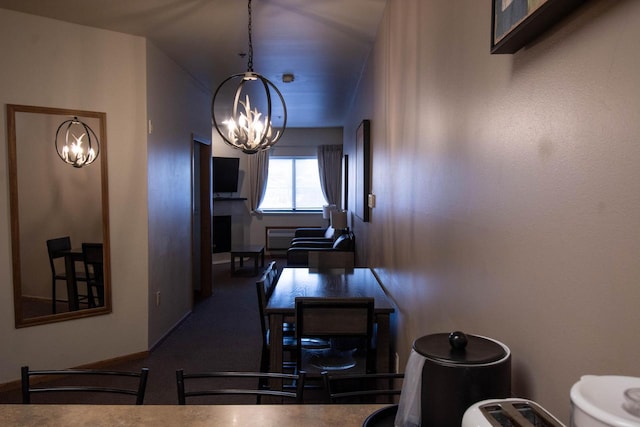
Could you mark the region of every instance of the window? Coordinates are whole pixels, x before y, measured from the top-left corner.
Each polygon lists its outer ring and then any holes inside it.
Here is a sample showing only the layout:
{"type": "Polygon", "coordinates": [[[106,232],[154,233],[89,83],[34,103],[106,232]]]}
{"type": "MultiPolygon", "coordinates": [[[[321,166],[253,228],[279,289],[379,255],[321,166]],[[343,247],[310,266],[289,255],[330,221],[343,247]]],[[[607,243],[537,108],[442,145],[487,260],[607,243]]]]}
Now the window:
{"type": "Polygon", "coordinates": [[[317,160],[313,157],[270,157],[269,162],[269,173],[266,194],[259,208],[266,211],[273,210],[299,211],[320,210],[326,203],[321,188],[317,160]]]}

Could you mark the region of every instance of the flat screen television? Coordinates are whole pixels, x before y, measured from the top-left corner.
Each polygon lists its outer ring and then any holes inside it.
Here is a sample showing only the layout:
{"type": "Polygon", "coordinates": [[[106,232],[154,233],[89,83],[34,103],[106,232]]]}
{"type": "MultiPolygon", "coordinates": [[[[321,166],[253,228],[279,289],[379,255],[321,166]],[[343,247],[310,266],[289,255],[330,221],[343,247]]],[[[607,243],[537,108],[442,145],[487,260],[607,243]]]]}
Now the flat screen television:
{"type": "Polygon", "coordinates": [[[213,157],[213,193],[232,193],[238,191],[239,167],[239,158],[213,157]]]}

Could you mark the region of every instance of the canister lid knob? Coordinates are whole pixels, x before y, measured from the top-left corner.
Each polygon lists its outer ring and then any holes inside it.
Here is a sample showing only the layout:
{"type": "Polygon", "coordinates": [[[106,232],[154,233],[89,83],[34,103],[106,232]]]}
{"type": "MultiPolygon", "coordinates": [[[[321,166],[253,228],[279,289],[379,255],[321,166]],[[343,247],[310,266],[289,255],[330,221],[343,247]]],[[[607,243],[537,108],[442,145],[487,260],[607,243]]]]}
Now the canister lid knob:
{"type": "Polygon", "coordinates": [[[464,350],[467,345],[468,341],[466,334],[460,331],[455,331],[450,333],[448,337],[450,345],[451,345],[452,349],[461,351],[464,350]]]}
{"type": "Polygon", "coordinates": [[[491,363],[497,363],[503,361],[509,357],[510,353],[507,347],[497,341],[484,337],[455,331],[453,332],[438,333],[424,336],[414,341],[413,348],[416,352],[430,360],[439,363],[451,365],[472,365],[476,366],[491,363]]]}

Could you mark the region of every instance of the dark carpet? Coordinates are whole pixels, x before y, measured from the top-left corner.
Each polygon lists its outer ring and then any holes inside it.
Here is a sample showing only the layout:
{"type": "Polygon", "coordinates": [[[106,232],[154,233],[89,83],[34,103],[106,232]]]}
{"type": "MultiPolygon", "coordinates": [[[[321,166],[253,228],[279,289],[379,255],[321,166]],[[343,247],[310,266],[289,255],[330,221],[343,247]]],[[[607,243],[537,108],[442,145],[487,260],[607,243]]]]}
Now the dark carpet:
{"type": "MultiPolygon", "coordinates": [[[[197,301],[191,314],[157,346],[152,350],[147,358],[115,364],[104,369],[136,371],[145,366],[150,369],[144,404],[177,404],[177,397],[175,373],[176,369],[183,369],[187,372],[202,371],[259,371],[261,344],[261,336],[255,283],[259,276],[230,276],[230,264],[213,264],[213,296],[197,301]]],[[[107,404],[130,403],[132,399],[128,396],[120,396],[102,395],[85,396],[76,392],[72,401],[76,403],[100,403],[107,404]]],[[[19,389],[0,393],[0,403],[21,403],[21,398],[19,389]]],[[[56,402],[43,395],[33,402],[56,402]]],[[[33,369],[47,369],[43,366],[34,366],[33,369]]],[[[280,268],[284,261],[279,260],[280,268]]]]}

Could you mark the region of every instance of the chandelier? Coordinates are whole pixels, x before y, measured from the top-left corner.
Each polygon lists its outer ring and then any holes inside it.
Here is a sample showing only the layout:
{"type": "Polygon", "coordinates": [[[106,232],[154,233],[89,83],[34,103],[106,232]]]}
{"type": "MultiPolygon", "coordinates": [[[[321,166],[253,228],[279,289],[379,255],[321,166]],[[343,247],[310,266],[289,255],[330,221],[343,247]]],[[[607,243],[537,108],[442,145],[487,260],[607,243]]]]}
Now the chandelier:
{"type": "Polygon", "coordinates": [[[58,156],[66,163],[78,168],[93,163],[98,156],[99,152],[99,141],[94,131],[88,125],[74,116],[73,118],[62,122],[57,129],[55,139],[55,146],[58,156]]]}
{"type": "Polygon", "coordinates": [[[247,72],[234,74],[223,81],[216,90],[212,102],[212,119],[214,127],[227,144],[248,154],[253,154],[259,151],[268,149],[278,141],[285,130],[287,118],[286,104],[282,95],[275,85],[266,78],[253,71],[252,16],[251,0],[248,0],[248,57],[247,72]],[[279,99],[281,104],[281,115],[276,115],[271,103],[275,99],[279,99]],[[220,122],[216,112],[222,109],[226,110],[225,118],[220,122]],[[277,117],[280,122],[279,126],[275,126],[271,121],[277,117]],[[230,105],[231,97],[234,101],[230,105]]]}

